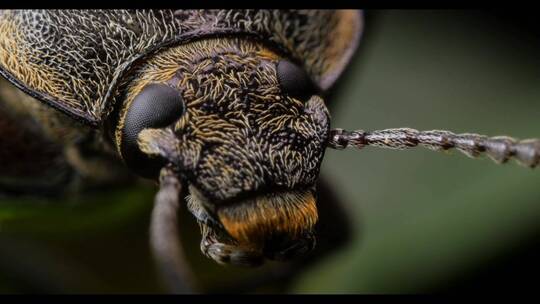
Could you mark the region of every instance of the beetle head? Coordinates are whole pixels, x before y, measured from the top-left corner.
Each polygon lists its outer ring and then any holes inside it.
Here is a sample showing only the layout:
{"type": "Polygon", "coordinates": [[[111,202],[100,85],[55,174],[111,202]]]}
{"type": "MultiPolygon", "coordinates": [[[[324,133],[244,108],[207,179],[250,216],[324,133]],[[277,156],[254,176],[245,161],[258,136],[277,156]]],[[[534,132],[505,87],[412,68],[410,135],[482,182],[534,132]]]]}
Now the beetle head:
{"type": "Polygon", "coordinates": [[[196,41],[164,51],[145,62],[133,73],[119,117],[115,137],[118,150],[129,167],[142,176],[153,178],[165,164],[170,164],[176,169],[181,180],[190,187],[189,207],[200,223],[203,233],[202,250],[206,254],[221,263],[256,264],[264,258],[283,258],[312,249],[314,244],[312,231],[318,218],[314,192],[329,133],[329,115],[316,87],[304,69],[261,44],[250,40],[221,38],[196,41]]]}

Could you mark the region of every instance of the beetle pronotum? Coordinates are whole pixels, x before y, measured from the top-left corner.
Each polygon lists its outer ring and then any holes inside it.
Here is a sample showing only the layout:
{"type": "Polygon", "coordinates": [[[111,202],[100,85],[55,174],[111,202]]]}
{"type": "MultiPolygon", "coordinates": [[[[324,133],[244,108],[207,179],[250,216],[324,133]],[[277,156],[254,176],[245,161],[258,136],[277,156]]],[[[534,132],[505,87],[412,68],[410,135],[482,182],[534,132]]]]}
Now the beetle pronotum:
{"type": "Polygon", "coordinates": [[[352,10],[323,11],[309,10],[202,10],[98,11],[75,10],[71,11],[1,11],[0,16],[0,73],[7,81],[0,82],[0,151],[4,168],[0,176],[0,187],[6,192],[30,193],[37,191],[52,192],[82,184],[109,184],[131,178],[126,167],[139,176],[160,181],[151,222],[151,243],[156,259],[174,292],[187,292],[192,290],[185,278],[190,276],[188,267],[184,264],[178,235],[176,212],[187,196],[187,207],[198,221],[202,232],[201,251],[218,263],[256,266],[267,260],[287,260],[307,253],[316,246],[316,226],[319,219],[316,185],[325,149],[372,146],[401,149],[420,145],[435,150],[457,149],[472,157],[484,153],[500,164],[514,158],[526,166],[535,167],[540,159],[540,141],[536,139],[518,141],[508,137],[490,137],[474,134],[456,134],[446,131],[419,131],[407,128],[373,131],[330,129],[330,117],[323,98],[350,60],[359,42],[362,29],[362,14],[352,10]]]}

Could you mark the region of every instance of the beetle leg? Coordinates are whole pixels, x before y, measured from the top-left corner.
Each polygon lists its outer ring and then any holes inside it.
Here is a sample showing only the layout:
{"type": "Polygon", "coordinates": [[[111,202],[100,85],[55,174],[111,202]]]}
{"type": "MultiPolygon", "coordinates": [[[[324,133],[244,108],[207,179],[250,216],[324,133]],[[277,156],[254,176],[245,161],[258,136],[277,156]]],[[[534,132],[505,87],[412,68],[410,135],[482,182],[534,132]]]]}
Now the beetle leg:
{"type": "Polygon", "coordinates": [[[6,81],[0,78],[0,167],[0,190],[9,194],[19,193],[40,195],[47,194],[61,194],[68,188],[91,189],[103,185],[107,185],[130,181],[131,176],[119,160],[113,148],[102,140],[98,140],[94,134],[78,123],[27,95],[16,88],[6,81]]]}
{"type": "Polygon", "coordinates": [[[72,145],[67,146],[64,151],[67,161],[77,173],[82,181],[80,182],[81,190],[88,190],[98,188],[105,186],[118,185],[126,184],[134,180],[134,175],[129,173],[121,161],[107,145],[96,140],[91,135],[72,145]]]}
{"type": "Polygon", "coordinates": [[[504,163],[512,158],[518,161],[519,164],[532,168],[536,167],[540,161],[540,139],[535,139],[517,140],[513,138],[505,136],[489,137],[482,135],[469,133],[457,134],[447,131],[439,130],[423,131],[407,128],[399,128],[397,129],[390,129],[367,132],[360,130],[350,132],[340,129],[334,129],[331,134],[328,146],[335,149],[342,149],[348,147],[353,147],[362,148],[365,146],[374,146],[393,149],[405,149],[417,146],[419,145],[435,151],[443,151],[454,148],[470,157],[476,157],[484,153],[497,163],[504,163]]]}

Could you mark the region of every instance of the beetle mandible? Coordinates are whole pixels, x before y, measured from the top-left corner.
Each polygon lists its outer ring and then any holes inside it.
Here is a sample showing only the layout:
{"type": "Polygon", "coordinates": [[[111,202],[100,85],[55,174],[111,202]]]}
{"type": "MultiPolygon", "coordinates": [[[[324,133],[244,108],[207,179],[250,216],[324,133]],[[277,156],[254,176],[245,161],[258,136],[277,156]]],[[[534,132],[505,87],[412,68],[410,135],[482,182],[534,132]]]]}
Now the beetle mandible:
{"type": "Polygon", "coordinates": [[[190,288],[179,283],[188,273],[182,262],[182,251],[177,236],[177,211],[186,196],[187,207],[198,221],[202,232],[201,251],[217,263],[256,266],[267,260],[286,260],[306,254],[316,246],[315,228],[319,219],[316,184],[325,149],[373,146],[402,149],[420,145],[435,150],[455,148],[471,157],[484,153],[500,164],[514,158],[526,166],[535,167],[540,159],[540,141],[535,139],[520,141],[507,137],[488,137],[476,134],[454,134],[448,131],[421,131],[405,128],[374,131],[330,129],[330,116],[323,98],[344,70],[359,44],[363,25],[361,12],[353,10],[116,10],[110,11],[88,10],[49,11],[0,11],[0,73],[7,81],[0,82],[0,159],[3,169],[0,175],[0,189],[7,193],[52,193],[89,185],[105,185],[131,179],[131,174],[159,181],[151,225],[151,243],[157,260],[174,290],[184,292],[190,288]]]}

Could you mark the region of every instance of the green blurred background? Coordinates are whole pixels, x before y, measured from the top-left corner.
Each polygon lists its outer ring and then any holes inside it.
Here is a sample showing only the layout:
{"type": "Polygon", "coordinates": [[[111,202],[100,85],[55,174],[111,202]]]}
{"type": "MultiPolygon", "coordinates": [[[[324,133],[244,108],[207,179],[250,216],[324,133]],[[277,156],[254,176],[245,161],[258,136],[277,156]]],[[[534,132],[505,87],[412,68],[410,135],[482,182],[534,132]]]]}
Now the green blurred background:
{"type": "MultiPolygon", "coordinates": [[[[514,164],[499,166],[486,159],[472,160],[459,153],[437,153],[419,148],[406,151],[398,151],[367,148],[363,150],[328,151],[321,171],[346,207],[353,221],[355,233],[350,243],[305,272],[299,273],[285,291],[295,293],[407,293],[497,289],[501,291],[535,288],[535,283],[528,278],[540,270],[536,255],[540,246],[540,173],[514,164]]],[[[365,35],[357,56],[327,102],[331,107],[333,127],[370,130],[398,127],[410,127],[423,130],[438,129],[494,135],[508,134],[519,138],[540,137],[540,57],[540,32],[525,14],[478,11],[385,10],[367,12],[365,35]]],[[[149,254],[148,243],[148,223],[155,188],[150,185],[139,185],[132,188],[78,195],[59,201],[28,199],[0,199],[0,292],[51,292],[148,293],[163,292],[149,254]]],[[[221,286],[261,271],[218,266],[198,253],[199,232],[193,221],[185,216],[183,235],[189,248],[188,256],[200,281],[210,286],[221,286]]],[[[269,288],[259,290],[265,292],[277,291],[269,288]]]]}

